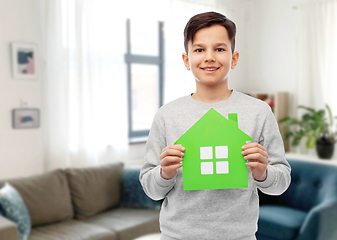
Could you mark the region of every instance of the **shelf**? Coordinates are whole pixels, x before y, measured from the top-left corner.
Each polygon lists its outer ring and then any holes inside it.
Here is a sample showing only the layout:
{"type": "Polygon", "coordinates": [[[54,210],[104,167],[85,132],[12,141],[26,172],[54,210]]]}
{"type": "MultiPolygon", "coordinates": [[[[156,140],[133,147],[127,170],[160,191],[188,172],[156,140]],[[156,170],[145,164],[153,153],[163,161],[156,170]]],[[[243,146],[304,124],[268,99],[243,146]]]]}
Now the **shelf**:
{"type": "MultiPolygon", "coordinates": [[[[282,119],[289,116],[288,115],[289,110],[288,103],[288,93],[286,92],[246,92],[246,94],[266,102],[271,108],[273,112],[278,123],[282,119]]],[[[287,132],[287,128],[279,125],[279,128],[283,139],[285,151],[288,152],[289,150],[289,142],[285,140],[285,132],[287,132]]]]}
{"type": "Polygon", "coordinates": [[[294,153],[293,153],[290,152],[285,154],[286,159],[290,159],[306,161],[312,161],[319,162],[325,164],[330,164],[337,165],[337,159],[334,158],[330,159],[321,159],[319,158],[315,155],[310,155],[294,153]]]}

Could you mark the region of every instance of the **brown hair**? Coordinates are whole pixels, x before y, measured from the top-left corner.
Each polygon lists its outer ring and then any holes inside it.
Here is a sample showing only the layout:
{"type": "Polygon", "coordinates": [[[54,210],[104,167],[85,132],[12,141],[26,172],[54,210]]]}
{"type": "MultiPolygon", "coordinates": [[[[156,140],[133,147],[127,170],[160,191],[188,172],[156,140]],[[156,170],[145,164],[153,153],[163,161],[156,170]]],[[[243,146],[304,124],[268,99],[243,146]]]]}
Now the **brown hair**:
{"type": "Polygon", "coordinates": [[[188,53],[188,42],[190,41],[193,43],[196,32],[201,29],[213,26],[214,25],[219,25],[225,27],[227,31],[229,39],[231,43],[231,49],[233,54],[235,47],[235,43],[236,27],[235,23],[222,14],[215,12],[206,12],[204,13],[198,14],[192,17],[186,25],[184,31],[184,45],[186,53],[188,53]]]}

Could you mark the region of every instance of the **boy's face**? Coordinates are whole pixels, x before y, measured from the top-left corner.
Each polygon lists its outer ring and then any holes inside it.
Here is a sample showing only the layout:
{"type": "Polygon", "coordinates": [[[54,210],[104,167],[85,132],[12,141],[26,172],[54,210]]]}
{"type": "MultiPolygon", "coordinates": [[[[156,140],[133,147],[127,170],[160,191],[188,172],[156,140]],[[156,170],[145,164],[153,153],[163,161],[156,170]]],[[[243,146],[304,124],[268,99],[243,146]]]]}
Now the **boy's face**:
{"type": "Polygon", "coordinates": [[[197,86],[201,84],[209,86],[216,86],[225,83],[227,83],[230,69],[234,69],[238,61],[239,55],[237,51],[232,54],[230,41],[225,27],[218,25],[214,25],[210,27],[201,29],[196,32],[193,44],[190,40],[188,44],[188,53],[183,53],[183,60],[187,70],[191,70],[197,82],[197,86]]]}

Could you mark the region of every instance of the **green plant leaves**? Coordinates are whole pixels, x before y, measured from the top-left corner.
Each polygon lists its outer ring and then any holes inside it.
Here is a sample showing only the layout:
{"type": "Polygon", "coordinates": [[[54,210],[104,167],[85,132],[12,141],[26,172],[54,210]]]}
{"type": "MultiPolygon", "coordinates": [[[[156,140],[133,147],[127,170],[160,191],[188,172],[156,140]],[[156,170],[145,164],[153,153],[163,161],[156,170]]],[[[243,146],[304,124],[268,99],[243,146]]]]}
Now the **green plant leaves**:
{"type": "Polygon", "coordinates": [[[334,118],[337,119],[337,116],[333,117],[330,107],[326,104],[326,108],[328,112],[328,119],[326,118],[325,113],[325,109],[316,110],[312,108],[301,106],[297,107],[303,109],[306,111],[300,119],[287,117],[280,120],[280,124],[289,127],[293,127],[294,130],[286,132],[286,139],[294,138],[291,143],[294,147],[298,145],[303,137],[307,137],[306,146],[308,148],[314,148],[319,138],[324,137],[330,141],[334,143],[337,141],[337,130],[333,131],[334,118]]]}

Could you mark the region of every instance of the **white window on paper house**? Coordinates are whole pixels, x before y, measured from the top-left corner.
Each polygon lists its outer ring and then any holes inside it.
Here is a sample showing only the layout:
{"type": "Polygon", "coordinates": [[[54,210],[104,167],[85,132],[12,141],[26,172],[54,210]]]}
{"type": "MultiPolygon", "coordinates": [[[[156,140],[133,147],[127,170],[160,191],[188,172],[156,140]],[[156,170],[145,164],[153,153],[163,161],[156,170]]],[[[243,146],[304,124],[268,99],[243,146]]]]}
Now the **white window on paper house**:
{"type": "MultiPolygon", "coordinates": [[[[205,147],[200,147],[200,159],[202,160],[201,165],[201,174],[214,174],[213,167],[213,161],[204,161],[207,160],[213,160],[213,148],[212,146],[209,146],[205,147]]],[[[216,174],[228,174],[229,172],[229,168],[228,161],[217,161],[215,162],[216,170],[216,174]]],[[[218,159],[224,159],[228,158],[228,146],[215,146],[215,158],[218,159]]]]}

